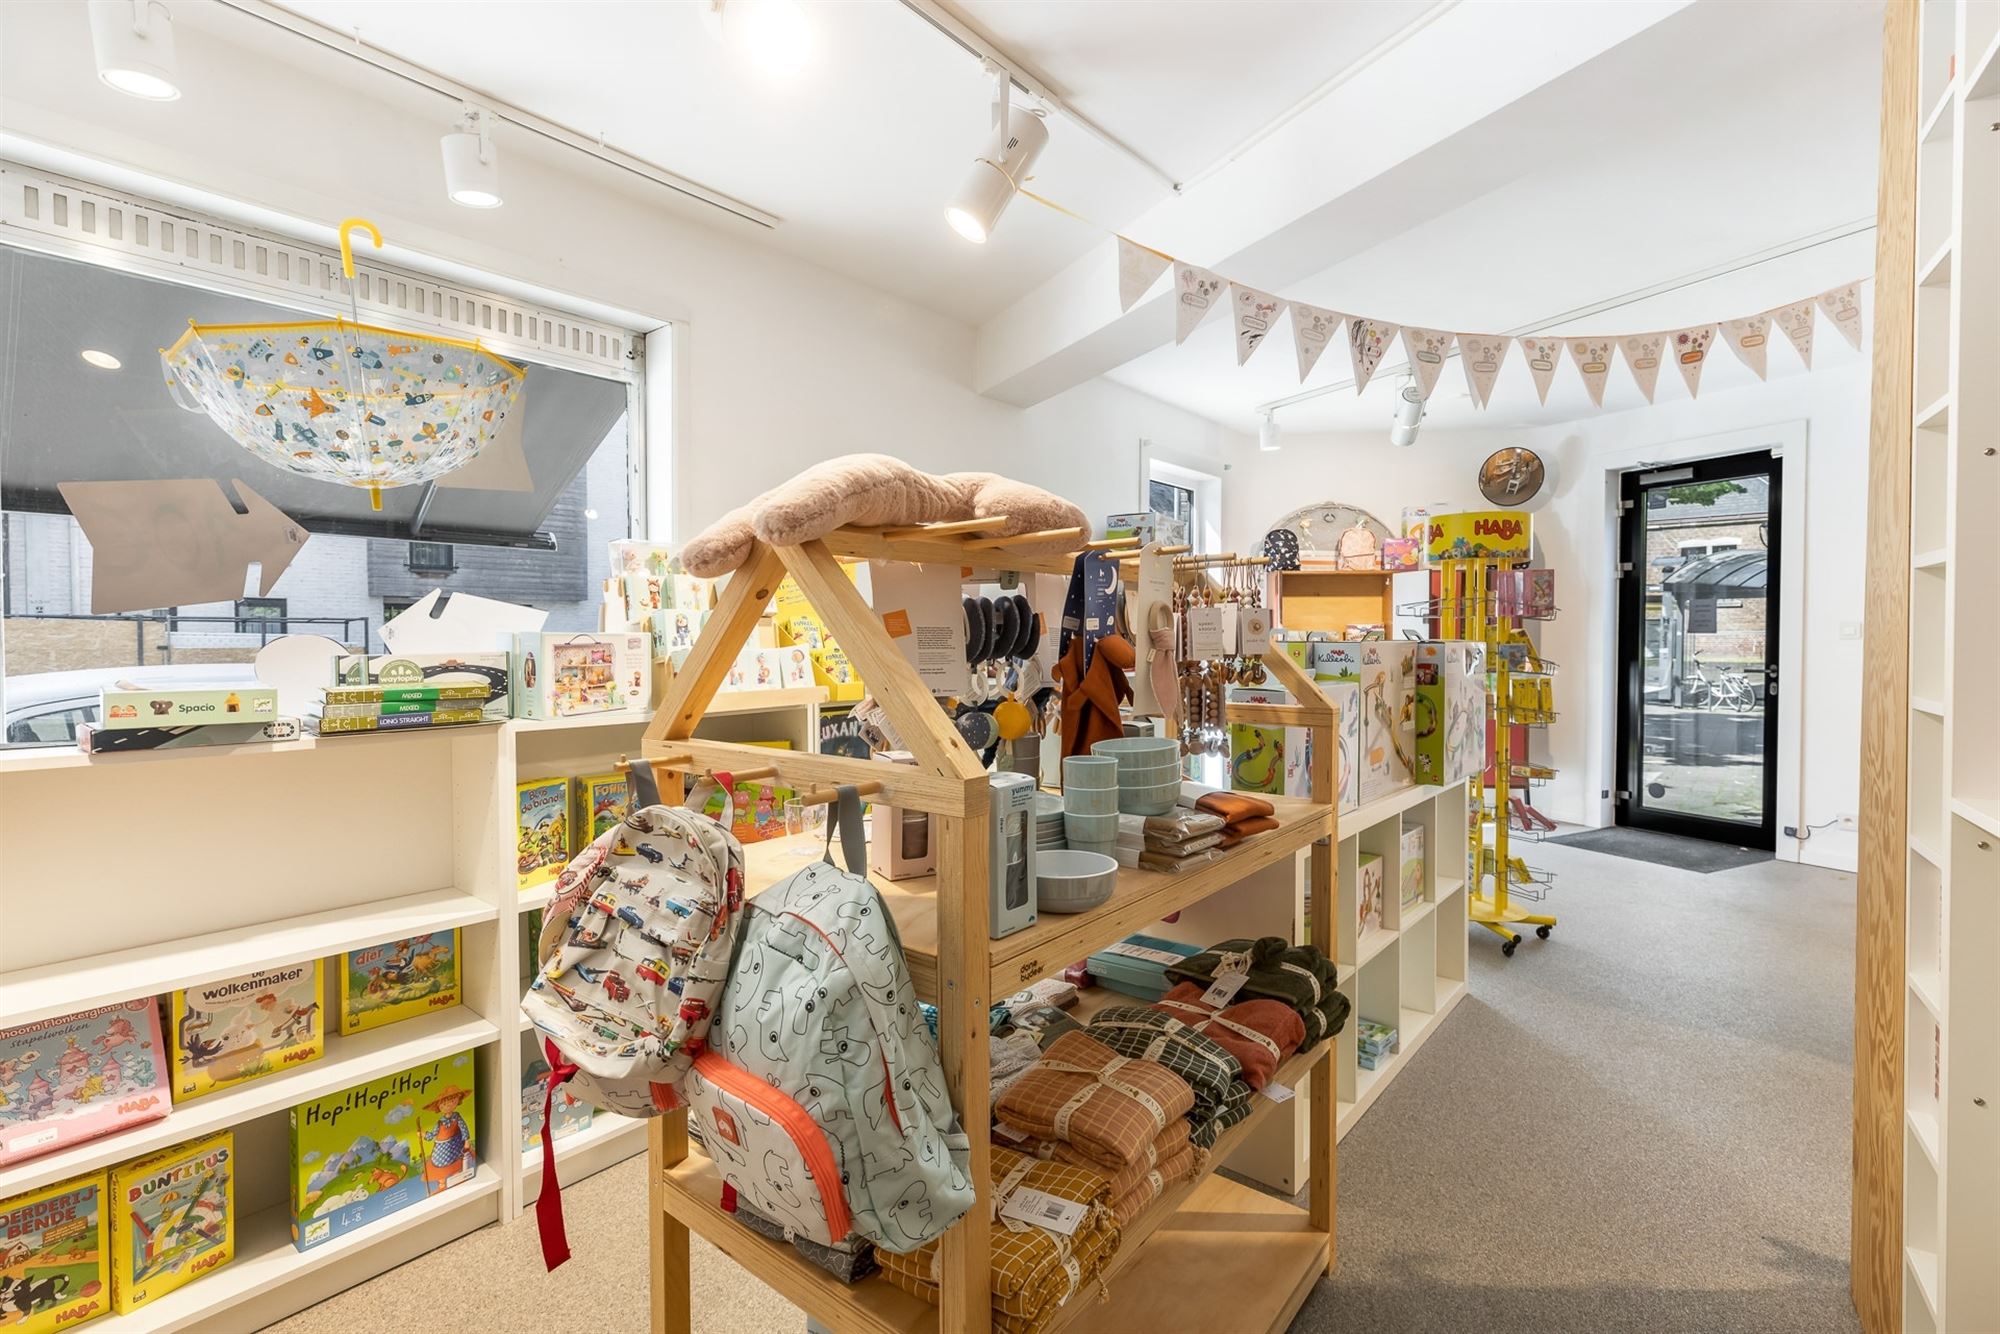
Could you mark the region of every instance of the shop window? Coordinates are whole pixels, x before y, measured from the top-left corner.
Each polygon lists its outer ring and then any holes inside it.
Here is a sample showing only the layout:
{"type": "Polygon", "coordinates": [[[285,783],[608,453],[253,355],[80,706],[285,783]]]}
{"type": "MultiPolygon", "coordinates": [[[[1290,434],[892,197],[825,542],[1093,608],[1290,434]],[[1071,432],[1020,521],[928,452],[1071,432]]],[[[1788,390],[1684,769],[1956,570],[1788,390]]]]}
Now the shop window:
{"type": "Polygon", "coordinates": [[[432,542],[410,542],[408,546],[407,567],[411,572],[437,574],[448,574],[455,570],[454,549],[451,544],[432,542]]]}
{"type": "Polygon", "coordinates": [[[248,598],[237,600],[235,608],[237,634],[256,634],[265,639],[286,633],[286,614],[287,600],[282,598],[248,598]]]}

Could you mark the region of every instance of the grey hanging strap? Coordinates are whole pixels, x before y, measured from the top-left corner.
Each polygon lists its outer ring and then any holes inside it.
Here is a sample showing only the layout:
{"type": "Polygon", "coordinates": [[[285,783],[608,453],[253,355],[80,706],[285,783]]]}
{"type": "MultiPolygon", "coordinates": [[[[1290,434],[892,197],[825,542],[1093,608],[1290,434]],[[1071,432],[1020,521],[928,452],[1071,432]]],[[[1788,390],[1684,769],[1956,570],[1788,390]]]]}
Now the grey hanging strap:
{"type": "Polygon", "coordinates": [[[867,875],[866,840],[861,818],[861,803],[855,786],[842,784],[835,789],[837,794],[828,823],[826,848],[823,859],[828,865],[834,865],[831,850],[836,829],[839,833],[848,872],[865,879],[867,875]]]}
{"type": "Polygon", "coordinates": [[[642,758],[630,761],[627,768],[628,777],[631,784],[632,799],[628,804],[628,810],[636,811],[661,804],[656,778],[651,761],[642,758]]]}

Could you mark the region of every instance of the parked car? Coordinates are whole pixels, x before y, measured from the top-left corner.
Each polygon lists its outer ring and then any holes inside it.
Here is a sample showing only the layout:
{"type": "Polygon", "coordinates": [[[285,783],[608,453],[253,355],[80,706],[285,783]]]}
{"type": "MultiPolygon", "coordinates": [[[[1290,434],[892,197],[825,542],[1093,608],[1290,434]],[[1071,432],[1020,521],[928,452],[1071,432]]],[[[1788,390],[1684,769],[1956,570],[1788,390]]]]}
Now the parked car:
{"type": "Polygon", "coordinates": [[[5,742],[10,745],[74,745],[78,727],[99,723],[100,691],[127,681],[140,688],[220,686],[255,683],[254,665],[246,663],[206,663],[102,668],[10,676],[5,681],[5,742]]]}

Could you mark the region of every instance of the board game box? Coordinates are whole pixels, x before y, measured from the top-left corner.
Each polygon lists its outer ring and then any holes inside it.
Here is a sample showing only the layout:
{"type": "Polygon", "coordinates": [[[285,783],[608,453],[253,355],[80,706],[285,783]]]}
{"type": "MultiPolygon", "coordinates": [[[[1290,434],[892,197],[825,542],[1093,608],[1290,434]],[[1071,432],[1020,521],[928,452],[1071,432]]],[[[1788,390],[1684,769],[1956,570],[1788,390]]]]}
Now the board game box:
{"type": "Polygon", "coordinates": [[[514,639],[513,711],[517,718],[552,719],[584,714],[644,709],[651,700],[651,640],[649,632],[517,634],[514,639]]]}
{"type": "Polygon", "coordinates": [[[1358,855],[1357,896],[1357,939],[1382,926],[1385,889],[1385,867],[1380,854],[1363,852],[1358,855]]]}
{"type": "Polygon", "coordinates": [[[321,1003],[322,972],[320,961],[313,960],[174,992],[169,1009],[172,1040],[171,1057],[174,1100],[186,1100],[320,1058],[324,1051],[324,1030],[321,1003]]]}
{"type": "Polygon", "coordinates": [[[1424,899],[1425,863],[1425,830],[1420,824],[1403,828],[1400,840],[1400,904],[1406,910],[1424,899]]]}
{"type": "MultiPolygon", "coordinates": [[[[541,1144],[543,1137],[543,1119],[546,1096],[545,1079],[551,1067],[540,1057],[534,1057],[523,1067],[521,1113],[521,1147],[524,1152],[541,1144]]],[[[564,1139],[589,1127],[594,1115],[594,1107],[562,1086],[556,1089],[550,1108],[553,1139],[564,1139]]]]}
{"type": "Polygon", "coordinates": [[[416,1203],[434,1193],[473,1180],[477,1166],[474,1056],[465,1051],[295,1106],[290,1112],[292,1237],[298,1250],[305,1251],[416,1203]]]}
{"type": "Polygon", "coordinates": [[[411,687],[481,685],[487,688],[483,701],[457,701],[478,704],[484,721],[505,721],[509,717],[510,701],[509,655],[504,650],[450,654],[343,654],[335,657],[335,687],[411,687]]]}
{"type": "Polygon", "coordinates": [[[611,773],[581,776],[576,779],[575,845],[579,851],[622,820],[630,805],[630,784],[624,773],[611,773]]]}
{"type": "Polygon", "coordinates": [[[228,1263],[235,1251],[233,1134],[225,1130],[113,1168],[109,1180],[107,1229],[111,1246],[111,1287],[114,1310],[123,1315],[228,1263]]]}
{"type": "Polygon", "coordinates": [[[340,1033],[352,1034],[460,1003],[459,930],[450,929],[343,953],[337,991],[340,1033]]]}
{"type": "Polygon", "coordinates": [[[113,686],[100,691],[101,728],[108,730],[169,727],[186,724],[268,722],[277,716],[277,693],[274,687],[240,685],[232,687],[203,688],[196,687],[149,690],[113,686]]]}
{"type": "Polygon", "coordinates": [[[11,1334],[36,1334],[73,1327],[111,1310],[107,1260],[104,1247],[105,1174],[97,1173],[0,1201],[0,1328],[11,1334]]]}
{"type": "Polygon", "coordinates": [[[566,778],[556,777],[517,783],[517,872],[519,888],[527,889],[554,880],[566,864],[572,853],[569,812],[569,783],[566,778]]]}
{"type": "Polygon", "coordinates": [[[148,997],[0,1031],[0,1168],[167,1115],[171,1109],[166,1052],[155,1000],[148,997]]]}

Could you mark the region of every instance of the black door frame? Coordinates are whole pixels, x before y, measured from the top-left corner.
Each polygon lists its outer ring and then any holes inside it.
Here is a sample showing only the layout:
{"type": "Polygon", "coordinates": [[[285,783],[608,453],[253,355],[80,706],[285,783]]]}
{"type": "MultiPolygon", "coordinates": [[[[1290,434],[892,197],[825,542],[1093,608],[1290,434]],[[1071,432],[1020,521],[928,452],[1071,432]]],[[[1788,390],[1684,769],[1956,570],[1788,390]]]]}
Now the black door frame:
{"type": "Polygon", "coordinates": [[[1617,756],[1615,824],[1775,851],[1777,824],[1782,487],[1782,457],[1763,450],[1625,472],[1621,480],[1617,656],[1617,756]],[[1642,494],[1648,485],[1679,484],[1739,479],[1748,476],[1769,476],[1769,509],[1766,519],[1766,606],[1762,822],[1758,825],[1649,808],[1644,802],[1643,708],[1644,704],[1645,552],[1642,494]]]}

